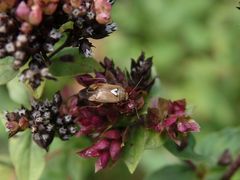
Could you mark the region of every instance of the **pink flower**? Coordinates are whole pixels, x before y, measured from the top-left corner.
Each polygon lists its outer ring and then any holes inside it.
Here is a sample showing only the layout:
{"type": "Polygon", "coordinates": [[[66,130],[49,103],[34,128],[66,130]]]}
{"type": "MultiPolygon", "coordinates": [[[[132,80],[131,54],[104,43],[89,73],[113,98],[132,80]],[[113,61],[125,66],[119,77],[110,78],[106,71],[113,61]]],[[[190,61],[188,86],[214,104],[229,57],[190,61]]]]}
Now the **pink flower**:
{"type": "Polygon", "coordinates": [[[22,20],[27,21],[28,21],[29,16],[30,12],[30,9],[24,1],[21,1],[21,2],[18,6],[15,13],[16,13],[16,16],[22,20]]]}
{"type": "Polygon", "coordinates": [[[110,130],[106,132],[103,134],[103,137],[114,140],[121,139],[121,135],[120,131],[116,130],[110,130]]]}
{"type": "Polygon", "coordinates": [[[110,144],[110,142],[108,140],[104,139],[100,140],[94,145],[94,147],[95,149],[100,150],[104,150],[109,148],[110,144]]]}
{"type": "Polygon", "coordinates": [[[38,5],[34,5],[34,7],[33,5],[30,13],[29,16],[29,23],[31,23],[33,25],[39,25],[41,23],[43,16],[41,7],[38,5]]]}
{"type": "Polygon", "coordinates": [[[111,142],[110,150],[108,151],[110,151],[110,155],[112,160],[115,161],[117,160],[121,152],[121,143],[122,142],[118,141],[115,140],[111,142]]]}
{"type": "Polygon", "coordinates": [[[181,138],[182,138],[181,134],[183,134],[191,132],[199,132],[200,128],[199,124],[186,114],[186,102],[184,99],[175,101],[172,101],[161,98],[159,98],[158,101],[153,101],[153,103],[152,107],[148,109],[147,120],[148,127],[160,133],[164,133],[177,144],[180,145],[181,143],[181,138]]]}
{"type": "Polygon", "coordinates": [[[98,137],[103,139],[99,139],[96,143],[89,147],[77,153],[82,157],[87,158],[98,158],[95,164],[95,172],[97,172],[100,170],[105,168],[108,164],[110,160],[112,161],[116,161],[119,157],[121,153],[122,149],[122,135],[120,131],[118,130],[113,129],[106,132],[98,137]]]}
{"type": "Polygon", "coordinates": [[[97,160],[95,164],[95,172],[97,172],[105,168],[107,165],[110,159],[110,155],[109,152],[103,152],[97,160]]]}
{"type": "Polygon", "coordinates": [[[163,123],[162,123],[164,127],[168,127],[172,125],[177,121],[177,117],[175,116],[171,116],[163,120],[163,123]]]}
{"type": "Polygon", "coordinates": [[[195,123],[197,122],[191,119],[190,120],[181,122],[178,122],[177,127],[179,132],[198,132],[200,131],[200,127],[198,123],[195,123]]]}
{"type": "Polygon", "coordinates": [[[87,158],[88,158],[91,157],[89,158],[95,157],[99,157],[100,156],[100,152],[96,149],[94,147],[90,147],[88,148],[83,150],[77,153],[82,157],[87,158]]]}
{"type": "Polygon", "coordinates": [[[110,15],[112,7],[109,1],[107,0],[95,0],[94,2],[94,6],[96,14],[96,21],[100,24],[105,24],[109,23],[111,18],[111,13],[110,15]]]}

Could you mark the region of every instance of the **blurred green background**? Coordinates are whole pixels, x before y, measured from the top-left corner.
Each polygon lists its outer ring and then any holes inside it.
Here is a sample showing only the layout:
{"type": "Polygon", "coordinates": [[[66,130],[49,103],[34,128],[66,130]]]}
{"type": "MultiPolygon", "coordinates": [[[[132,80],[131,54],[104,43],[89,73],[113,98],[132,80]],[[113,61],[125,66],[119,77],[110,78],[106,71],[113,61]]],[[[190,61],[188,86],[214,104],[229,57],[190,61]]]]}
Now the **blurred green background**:
{"type": "MultiPolygon", "coordinates": [[[[201,124],[201,133],[195,134],[198,140],[205,136],[209,133],[227,127],[240,126],[240,82],[239,78],[240,74],[240,12],[236,7],[239,1],[233,0],[198,0],[200,1],[178,0],[122,0],[116,2],[113,11],[113,19],[118,25],[118,31],[111,36],[99,42],[96,47],[97,56],[101,59],[106,55],[115,60],[116,64],[122,67],[129,67],[130,62],[130,58],[137,58],[142,50],[149,56],[153,56],[154,64],[160,77],[161,83],[161,89],[159,89],[162,96],[171,99],[175,99],[186,98],[188,103],[193,108],[193,117],[201,124]]],[[[173,163],[176,159],[163,150],[146,152],[145,157],[142,162],[142,166],[147,174],[164,164],[173,163]]]]}
{"type": "Polygon", "coordinates": [[[152,0],[148,1],[144,0],[121,0],[116,3],[113,10],[113,20],[117,23],[119,27],[118,31],[108,38],[100,41],[96,49],[100,54],[101,58],[106,55],[114,59],[118,65],[129,67],[130,58],[137,58],[141,51],[145,51],[147,56],[153,56],[155,66],[160,77],[162,88],[162,96],[173,99],[186,98],[193,108],[195,118],[201,123],[203,133],[213,130],[217,130],[227,126],[234,126],[239,124],[240,108],[240,82],[239,78],[240,72],[240,54],[239,50],[240,44],[240,11],[235,7],[238,5],[236,0],[203,0],[199,1],[177,0],[152,0]]]}
{"type": "MultiPolygon", "coordinates": [[[[240,82],[239,78],[240,74],[240,54],[239,50],[240,44],[240,12],[236,7],[239,3],[235,0],[201,0],[197,1],[181,0],[118,0],[113,9],[113,19],[118,25],[118,31],[105,39],[93,42],[96,48],[95,54],[98,59],[102,59],[106,55],[115,60],[116,64],[122,67],[130,67],[130,58],[137,58],[141,51],[145,51],[147,56],[153,56],[155,66],[159,75],[161,82],[161,87],[160,92],[163,97],[171,99],[175,99],[186,98],[193,110],[193,117],[201,124],[201,133],[196,134],[197,139],[204,137],[210,132],[227,127],[240,126],[240,82]]],[[[176,158],[162,148],[162,149],[151,151],[146,151],[140,165],[134,175],[130,175],[126,167],[121,163],[112,168],[94,175],[93,172],[93,164],[89,165],[84,161],[83,168],[75,169],[76,173],[82,174],[73,178],[68,178],[68,175],[64,176],[59,176],[60,170],[55,168],[55,172],[51,172],[49,176],[45,174],[42,179],[46,180],[50,179],[80,179],[102,179],[106,180],[111,179],[117,180],[128,179],[136,179],[140,180],[146,178],[152,172],[167,164],[178,162],[176,158]]],[[[14,179],[14,175],[11,170],[11,166],[3,166],[0,170],[0,179],[14,179]]],[[[2,127],[0,136],[1,145],[0,150],[6,160],[7,158],[7,143],[6,136],[2,127]]],[[[48,168],[54,169],[54,165],[48,168]]]]}

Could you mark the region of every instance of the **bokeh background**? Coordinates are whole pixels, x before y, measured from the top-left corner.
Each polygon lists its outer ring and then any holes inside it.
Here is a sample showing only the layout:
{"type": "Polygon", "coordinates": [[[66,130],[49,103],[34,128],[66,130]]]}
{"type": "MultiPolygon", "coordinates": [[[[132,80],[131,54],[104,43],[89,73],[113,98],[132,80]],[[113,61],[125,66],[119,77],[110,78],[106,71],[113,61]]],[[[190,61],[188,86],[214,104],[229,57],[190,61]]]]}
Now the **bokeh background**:
{"type": "MultiPolygon", "coordinates": [[[[177,0],[121,0],[116,3],[113,10],[113,19],[118,25],[119,29],[110,37],[100,41],[96,47],[97,55],[101,59],[106,55],[115,60],[117,64],[123,67],[129,67],[130,62],[130,58],[137,58],[142,50],[149,56],[153,56],[154,64],[161,81],[161,87],[160,91],[162,96],[172,99],[186,98],[193,111],[193,117],[201,124],[201,133],[195,135],[197,139],[204,137],[210,132],[219,130],[226,127],[240,126],[240,51],[240,12],[236,7],[239,1],[233,0],[199,0],[201,1],[177,0]]],[[[142,166],[146,173],[153,170],[166,163],[171,163],[176,160],[166,152],[153,151],[155,152],[146,152],[146,155],[142,162],[142,166]],[[166,153],[165,157],[162,153],[166,153]]]]}
{"type": "MultiPolygon", "coordinates": [[[[118,0],[113,9],[113,19],[118,25],[118,31],[114,33],[108,38],[94,42],[96,49],[95,54],[96,58],[100,60],[107,56],[115,60],[116,64],[122,67],[130,68],[130,58],[137,58],[142,51],[146,52],[146,56],[153,56],[154,64],[161,81],[161,89],[159,89],[161,96],[170,99],[177,99],[186,98],[194,113],[193,116],[201,125],[201,133],[195,135],[197,139],[206,138],[208,133],[219,130],[226,127],[240,126],[240,50],[240,10],[237,9],[238,3],[236,0],[200,0],[196,1],[182,0],[118,0]]],[[[176,158],[162,148],[154,151],[146,151],[140,165],[134,175],[130,175],[126,167],[120,163],[113,167],[103,172],[96,174],[93,173],[92,165],[83,160],[82,168],[73,167],[72,171],[81,175],[71,178],[74,179],[105,180],[112,179],[116,180],[129,179],[147,179],[148,175],[160,168],[168,164],[172,164],[178,162],[176,158]]],[[[58,160],[62,162],[62,169],[54,169],[54,162],[50,165],[53,170],[43,175],[42,179],[46,180],[51,179],[68,179],[68,174],[62,175],[61,173],[65,167],[64,160],[58,160]]],[[[12,173],[11,166],[0,166],[0,179],[14,179],[14,174],[12,173]]],[[[7,160],[7,144],[6,135],[2,132],[0,151],[3,157],[7,160]]]]}

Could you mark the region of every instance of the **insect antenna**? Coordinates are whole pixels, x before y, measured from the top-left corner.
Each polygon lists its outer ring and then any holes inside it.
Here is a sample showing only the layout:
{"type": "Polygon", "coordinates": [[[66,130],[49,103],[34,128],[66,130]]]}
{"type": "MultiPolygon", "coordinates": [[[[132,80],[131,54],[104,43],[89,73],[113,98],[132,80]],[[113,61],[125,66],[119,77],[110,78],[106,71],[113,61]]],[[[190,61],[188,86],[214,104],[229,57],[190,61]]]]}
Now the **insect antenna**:
{"type": "Polygon", "coordinates": [[[107,80],[104,78],[94,78],[92,79],[103,80],[105,84],[106,82],[107,84],[107,80]]]}
{"type": "Polygon", "coordinates": [[[131,95],[133,91],[137,88],[143,79],[143,76],[142,76],[134,88],[130,91],[129,96],[131,95]]]}

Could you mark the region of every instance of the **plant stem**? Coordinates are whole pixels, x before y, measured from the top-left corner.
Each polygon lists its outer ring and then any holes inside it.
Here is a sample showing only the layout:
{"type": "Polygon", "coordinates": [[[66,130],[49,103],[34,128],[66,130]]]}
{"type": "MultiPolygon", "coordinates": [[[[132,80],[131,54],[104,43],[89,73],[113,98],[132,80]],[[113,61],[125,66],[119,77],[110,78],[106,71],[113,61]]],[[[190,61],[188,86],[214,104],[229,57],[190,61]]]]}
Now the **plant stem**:
{"type": "Polygon", "coordinates": [[[230,180],[231,178],[234,174],[239,169],[240,165],[240,155],[238,155],[237,159],[232,163],[230,165],[228,169],[223,175],[221,179],[222,180],[230,180]]]}
{"type": "Polygon", "coordinates": [[[68,45],[72,36],[72,35],[70,32],[66,40],[61,46],[48,56],[48,59],[50,59],[56,54],[68,45]]]}
{"type": "Polygon", "coordinates": [[[197,168],[195,164],[190,160],[185,160],[185,162],[192,170],[196,170],[197,168]]]}

